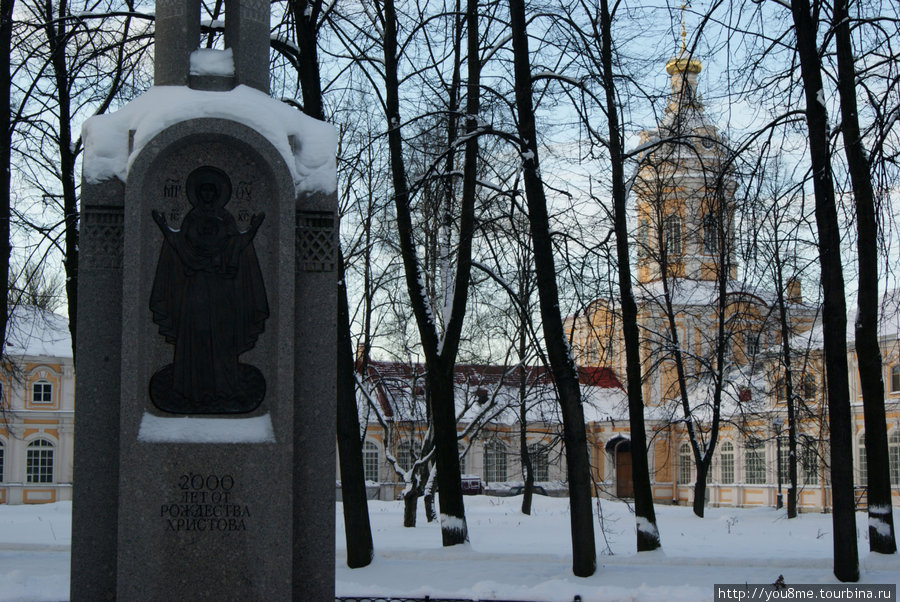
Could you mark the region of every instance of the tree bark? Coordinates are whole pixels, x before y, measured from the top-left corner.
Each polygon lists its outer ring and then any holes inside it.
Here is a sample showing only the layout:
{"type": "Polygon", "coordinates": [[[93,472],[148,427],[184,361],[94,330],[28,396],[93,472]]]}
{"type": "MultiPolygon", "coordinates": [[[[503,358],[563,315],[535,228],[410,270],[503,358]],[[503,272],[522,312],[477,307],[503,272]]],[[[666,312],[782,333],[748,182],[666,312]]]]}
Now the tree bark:
{"type": "Polygon", "coordinates": [[[404,506],[403,521],[403,526],[406,528],[414,528],[416,525],[417,505],[419,494],[416,487],[412,485],[403,497],[404,506]]]}
{"type": "Polygon", "coordinates": [[[347,549],[347,564],[351,569],[366,566],[372,561],[374,551],[367,502],[358,413],[355,390],[354,362],[349,321],[349,313],[342,253],[339,253],[338,313],[337,376],[337,429],[345,534],[347,549]]]}
{"type": "Polygon", "coordinates": [[[833,530],[834,574],[842,582],[854,582],[859,580],[859,569],[854,506],[851,421],[846,341],[846,310],[843,275],[840,253],[840,236],[831,166],[828,118],[824,100],[821,64],[816,43],[817,24],[813,20],[808,0],[791,0],[791,6],[806,104],[809,144],[815,199],[815,213],[819,239],[818,243],[824,300],[823,313],[823,330],[831,447],[831,475],[833,506],[833,530]]]}
{"type": "Polygon", "coordinates": [[[854,196],[856,211],[859,280],[858,287],[858,313],[855,324],[856,351],[864,411],[870,551],[893,555],[897,551],[893,519],[882,361],[878,339],[878,230],[870,168],[860,130],[857,108],[855,72],[847,0],[834,0],[835,39],[838,68],[838,86],[842,119],[841,130],[854,196]]]}
{"type": "Polygon", "coordinates": [[[547,352],[559,396],[563,421],[564,439],[569,477],[569,489],[574,575],[582,577],[592,576],[596,570],[596,556],[591,498],[591,479],[583,410],[577,371],[567,343],[562,321],[545,193],[540,179],[524,1],[520,0],[509,0],[515,76],[515,98],[518,111],[518,131],[534,258],[540,309],[547,352]]]}
{"type": "Polygon", "coordinates": [[[606,96],[606,111],[608,119],[610,157],[612,173],[612,195],[618,271],[618,278],[626,358],[626,374],[631,440],[632,468],[637,529],[637,551],[648,551],[660,548],[661,542],[657,527],[651,487],[644,417],[639,333],[637,319],[637,307],[633,293],[628,243],[623,143],[621,138],[612,67],[612,41],[610,15],[607,0],[601,0],[601,22],[603,78],[606,96]]]}

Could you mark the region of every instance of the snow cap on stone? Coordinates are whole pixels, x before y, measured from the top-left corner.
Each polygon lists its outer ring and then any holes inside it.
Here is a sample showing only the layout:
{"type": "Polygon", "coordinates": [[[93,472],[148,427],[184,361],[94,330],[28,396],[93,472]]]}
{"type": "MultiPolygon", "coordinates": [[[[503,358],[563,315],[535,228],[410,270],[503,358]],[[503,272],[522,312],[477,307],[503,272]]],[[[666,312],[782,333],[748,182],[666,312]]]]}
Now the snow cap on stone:
{"type": "Polygon", "coordinates": [[[284,103],[248,86],[239,86],[228,92],[194,90],[183,86],[155,86],[114,113],[92,117],[83,125],[83,138],[85,142],[84,179],[90,183],[96,183],[115,177],[125,182],[132,162],[146,144],[167,127],[186,120],[201,118],[217,118],[235,121],[254,129],[271,142],[284,159],[290,171],[297,191],[319,191],[330,193],[336,191],[336,162],[337,132],[331,125],[312,118],[284,103]],[[133,142],[129,150],[129,131],[134,131],[133,142]]]}

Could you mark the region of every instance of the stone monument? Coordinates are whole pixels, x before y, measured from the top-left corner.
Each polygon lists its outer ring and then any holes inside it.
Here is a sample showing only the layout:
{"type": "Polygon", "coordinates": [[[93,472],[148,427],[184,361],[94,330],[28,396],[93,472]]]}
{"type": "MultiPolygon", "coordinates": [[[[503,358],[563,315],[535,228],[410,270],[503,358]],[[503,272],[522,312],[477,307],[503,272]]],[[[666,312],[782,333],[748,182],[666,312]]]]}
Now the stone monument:
{"type": "Polygon", "coordinates": [[[92,118],[86,125],[80,254],[71,600],[282,599],[329,600],[334,596],[334,516],[336,253],[335,130],[268,96],[269,0],[226,0],[224,50],[200,49],[200,0],[157,0],[155,87],[114,114],[92,118]]]}

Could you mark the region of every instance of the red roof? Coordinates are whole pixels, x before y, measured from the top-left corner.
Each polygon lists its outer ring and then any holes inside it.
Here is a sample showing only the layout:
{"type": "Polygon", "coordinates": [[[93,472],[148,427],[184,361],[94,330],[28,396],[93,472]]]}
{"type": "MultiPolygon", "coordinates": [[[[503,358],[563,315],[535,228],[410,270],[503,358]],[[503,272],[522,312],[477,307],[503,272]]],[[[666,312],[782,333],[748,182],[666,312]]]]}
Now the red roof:
{"type": "MultiPolygon", "coordinates": [[[[393,412],[385,389],[409,389],[414,380],[416,384],[416,394],[425,395],[425,364],[379,361],[370,361],[367,368],[368,379],[376,384],[377,398],[386,416],[392,416],[393,412]]],[[[493,387],[501,383],[512,388],[520,385],[522,372],[517,365],[505,366],[489,364],[457,364],[454,373],[454,383],[474,387],[481,385],[493,387]]],[[[612,369],[604,366],[578,367],[579,383],[586,386],[625,389],[612,369]]],[[[552,384],[551,372],[543,366],[526,366],[525,375],[527,384],[552,384]]],[[[357,371],[362,368],[358,364],[357,371]]]]}

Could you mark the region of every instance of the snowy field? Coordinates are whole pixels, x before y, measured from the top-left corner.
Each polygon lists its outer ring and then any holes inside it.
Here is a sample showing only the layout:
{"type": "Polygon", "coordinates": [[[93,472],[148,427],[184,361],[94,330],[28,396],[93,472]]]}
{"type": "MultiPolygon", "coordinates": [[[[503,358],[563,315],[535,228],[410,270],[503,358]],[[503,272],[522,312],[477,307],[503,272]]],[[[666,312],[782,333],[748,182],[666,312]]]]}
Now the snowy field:
{"type": "MultiPolygon", "coordinates": [[[[695,518],[688,507],[656,506],[664,551],[636,555],[633,518],[626,504],[604,501],[601,506],[605,533],[597,529],[598,571],[591,579],[572,577],[567,500],[536,496],[532,516],[519,514],[520,497],[504,498],[475,496],[465,498],[471,544],[442,549],[438,525],[426,524],[420,503],[419,527],[405,530],[401,525],[402,502],[369,502],[377,556],[369,567],[353,570],[346,568],[341,507],[337,506],[337,595],[448,597],[481,599],[569,601],[579,594],[585,602],[607,600],[687,601],[712,600],[713,583],[772,583],[782,574],[786,583],[837,583],[831,572],[831,515],[805,514],[789,522],[782,511],[771,509],[708,509],[706,519],[695,518]]],[[[0,506],[0,600],[66,600],[68,595],[70,524],[70,502],[39,506],[0,506]]],[[[862,583],[900,583],[900,556],[869,555],[865,533],[866,515],[857,514],[862,583]]]]}

